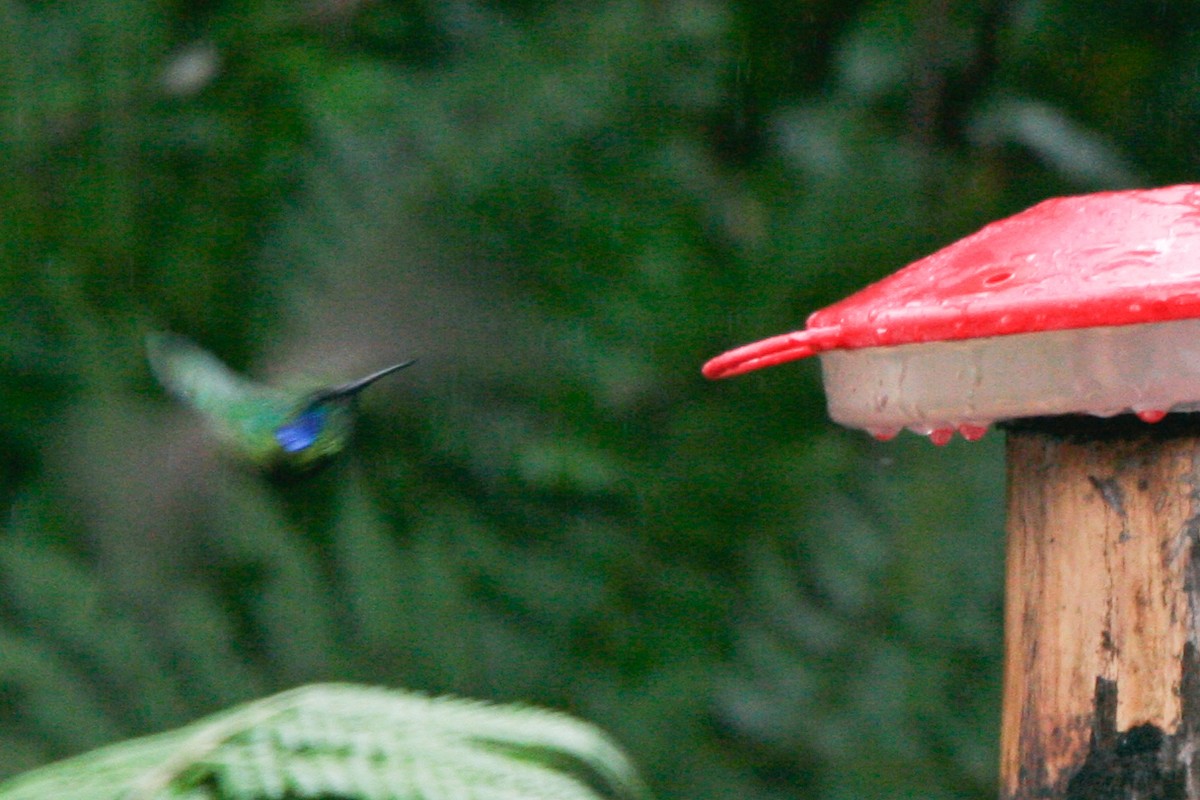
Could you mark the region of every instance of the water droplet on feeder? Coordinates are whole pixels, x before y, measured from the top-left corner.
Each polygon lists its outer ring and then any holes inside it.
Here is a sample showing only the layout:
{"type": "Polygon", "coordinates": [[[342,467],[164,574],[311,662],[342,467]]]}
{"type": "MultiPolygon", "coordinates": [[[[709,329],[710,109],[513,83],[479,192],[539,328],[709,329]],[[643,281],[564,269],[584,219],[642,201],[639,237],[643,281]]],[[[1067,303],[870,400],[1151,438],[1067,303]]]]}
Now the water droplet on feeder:
{"type": "Polygon", "coordinates": [[[949,443],[953,436],[954,432],[953,428],[944,427],[935,429],[929,433],[929,437],[932,443],[937,446],[943,446],[949,443]]]}
{"type": "Polygon", "coordinates": [[[983,424],[963,423],[958,426],[959,433],[968,441],[976,441],[982,438],[986,433],[989,425],[983,424]]]}

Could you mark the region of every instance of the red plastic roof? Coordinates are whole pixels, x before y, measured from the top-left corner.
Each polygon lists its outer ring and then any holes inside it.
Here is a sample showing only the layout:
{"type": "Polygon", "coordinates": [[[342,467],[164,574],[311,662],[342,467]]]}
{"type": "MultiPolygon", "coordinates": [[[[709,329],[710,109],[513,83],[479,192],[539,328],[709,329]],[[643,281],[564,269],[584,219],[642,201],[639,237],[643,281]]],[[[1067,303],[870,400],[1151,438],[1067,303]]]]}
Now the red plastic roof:
{"type": "Polygon", "coordinates": [[[727,377],[830,350],[875,347],[1063,329],[1122,325],[1200,317],[1200,185],[1181,185],[1155,189],[1107,192],[1048,200],[987,227],[810,316],[805,330],[777,336],[732,350],[707,362],[703,371],[710,378],[727,377]]]}

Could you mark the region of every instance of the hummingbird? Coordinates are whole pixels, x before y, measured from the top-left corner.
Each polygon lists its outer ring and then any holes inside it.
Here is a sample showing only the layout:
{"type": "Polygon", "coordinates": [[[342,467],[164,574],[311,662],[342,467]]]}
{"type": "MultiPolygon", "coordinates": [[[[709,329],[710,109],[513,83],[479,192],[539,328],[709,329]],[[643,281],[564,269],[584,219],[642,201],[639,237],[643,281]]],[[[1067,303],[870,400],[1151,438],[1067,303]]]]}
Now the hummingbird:
{"type": "Polygon", "coordinates": [[[210,353],[183,336],[170,333],[150,333],[145,341],[150,369],[164,388],[202,416],[227,451],[270,472],[302,473],[324,464],[347,445],[352,427],[357,394],[381,378],[415,363],[415,359],[397,363],[346,383],[303,391],[288,391],[260,384],[235,372],[210,353]]]}

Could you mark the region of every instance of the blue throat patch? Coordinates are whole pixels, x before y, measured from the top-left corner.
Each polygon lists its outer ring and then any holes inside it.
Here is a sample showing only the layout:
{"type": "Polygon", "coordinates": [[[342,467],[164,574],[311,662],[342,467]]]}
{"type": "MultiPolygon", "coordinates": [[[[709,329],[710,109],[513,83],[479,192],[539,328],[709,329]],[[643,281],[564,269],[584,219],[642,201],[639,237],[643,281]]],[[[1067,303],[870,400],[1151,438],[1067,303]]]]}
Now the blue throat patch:
{"type": "Polygon", "coordinates": [[[303,412],[293,420],[276,428],[274,432],[275,437],[281,447],[285,452],[294,453],[302,450],[312,445],[318,438],[326,423],[326,413],[324,409],[315,406],[303,412]]]}

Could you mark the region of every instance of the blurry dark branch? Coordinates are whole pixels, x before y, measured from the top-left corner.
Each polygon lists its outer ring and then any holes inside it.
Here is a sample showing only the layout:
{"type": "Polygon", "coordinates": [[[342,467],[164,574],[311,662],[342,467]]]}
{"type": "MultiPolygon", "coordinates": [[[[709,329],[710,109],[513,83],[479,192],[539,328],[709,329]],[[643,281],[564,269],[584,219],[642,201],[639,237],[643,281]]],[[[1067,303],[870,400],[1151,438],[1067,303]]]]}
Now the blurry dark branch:
{"type": "Polygon", "coordinates": [[[918,52],[914,61],[909,116],[912,137],[925,151],[963,143],[967,120],[972,109],[987,92],[1000,65],[999,46],[1001,33],[1011,17],[1013,6],[1011,0],[992,0],[978,4],[974,18],[965,30],[951,19],[955,9],[953,0],[926,0],[917,39],[918,52]],[[959,49],[952,41],[958,35],[971,36],[970,57],[964,65],[956,66],[948,56],[959,49]]]}

